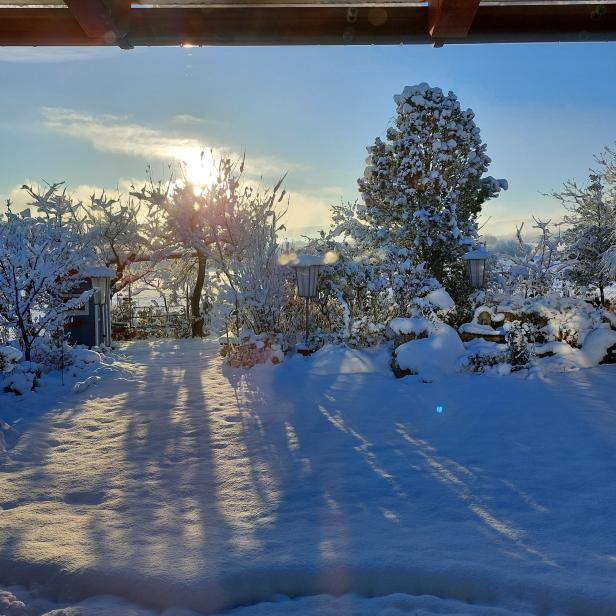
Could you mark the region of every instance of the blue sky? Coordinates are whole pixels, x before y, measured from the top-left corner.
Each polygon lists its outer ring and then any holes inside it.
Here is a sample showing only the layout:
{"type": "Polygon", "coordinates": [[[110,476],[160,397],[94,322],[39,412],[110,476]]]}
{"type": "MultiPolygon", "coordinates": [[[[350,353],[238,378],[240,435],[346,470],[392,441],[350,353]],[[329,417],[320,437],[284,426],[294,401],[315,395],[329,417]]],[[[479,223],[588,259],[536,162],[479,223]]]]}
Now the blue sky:
{"type": "Polygon", "coordinates": [[[493,162],[490,174],[509,179],[510,191],[485,206],[486,232],[513,235],[515,223],[537,215],[558,217],[562,214],[555,202],[541,195],[571,177],[583,179],[596,153],[616,140],[616,45],[607,44],[448,46],[441,49],[411,46],[260,48],[159,48],[124,51],[113,49],[0,49],[0,197],[16,196],[15,188],[26,181],[64,180],[81,196],[93,187],[125,187],[145,176],[145,164],[150,162],[156,174],[165,174],[165,161],[205,146],[233,152],[246,151],[252,176],[262,173],[268,181],[288,169],[287,187],[292,199],[287,221],[293,235],[327,223],[329,203],[357,197],[356,180],[363,172],[366,146],[385,131],[394,114],[393,96],[407,86],[424,81],[457,94],[463,106],[473,108],[493,162]]]}

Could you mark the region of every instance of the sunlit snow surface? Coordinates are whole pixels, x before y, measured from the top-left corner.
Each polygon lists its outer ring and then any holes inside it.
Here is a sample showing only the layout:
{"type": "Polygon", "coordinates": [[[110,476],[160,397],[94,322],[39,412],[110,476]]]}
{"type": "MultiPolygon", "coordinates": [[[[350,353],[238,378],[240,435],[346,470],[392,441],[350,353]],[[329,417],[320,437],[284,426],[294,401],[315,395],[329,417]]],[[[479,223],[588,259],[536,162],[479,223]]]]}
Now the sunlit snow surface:
{"type": "MultiPolygon", "coordinates": [[[[429,385],[412,376],[397,381],[387,369],[387,353],[361,354],[329,349],[322,354],[244,372],[222,369],[214,342],[133,343],[126,348],[128,362],[89,390],[67,394],[36,420],[0,464],[0,583],[44,586],[42,590],[10,589],[16,600],[53,616],[146,616],[166,610],[165,616],[211,613],[233,608],[232,616],[415,614],[616,614],[616,402],[616,365],[538,378],[454,375],[429,385]]],[[[1,395],[0,405],[28,405],[28,400],[1,395]]]]}

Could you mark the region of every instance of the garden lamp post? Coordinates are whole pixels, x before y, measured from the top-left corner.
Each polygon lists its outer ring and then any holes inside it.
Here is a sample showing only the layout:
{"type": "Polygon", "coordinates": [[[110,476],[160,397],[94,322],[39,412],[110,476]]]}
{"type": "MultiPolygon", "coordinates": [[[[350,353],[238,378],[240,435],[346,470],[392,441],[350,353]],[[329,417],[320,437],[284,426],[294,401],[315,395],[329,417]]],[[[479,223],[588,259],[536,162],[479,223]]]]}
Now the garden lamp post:
{"type": "Polygon", "coordinates": [[[486,283],[486,263],[490,256],[484,246],[479,246],[464,254],[465,267],[469,282],[473,288],[477,289],[484,288],[486,283]]]}
{"type": "Polygon", "coordinates": [[[97,328],[99,327],[98,322],[102,320],[102,337],[104,345],[111,346],[111,318],[110,311],[111,281],[115,276],[115,272],[109,268],[103,267],[94,267],[89,270],[89,276],[94,293],[93,297],[95,308],[95,316],[97,323],[97,328]]]}
{"type": "Polygon", "coordinates": [[[305,299],[305,343],[308,344],[309,328],[309,300],[317,295],[317,287],[321,268],[326,264],[322,256],[300,255],[288,264],[293,268],[295,273],[298,296],[305,299]]]}

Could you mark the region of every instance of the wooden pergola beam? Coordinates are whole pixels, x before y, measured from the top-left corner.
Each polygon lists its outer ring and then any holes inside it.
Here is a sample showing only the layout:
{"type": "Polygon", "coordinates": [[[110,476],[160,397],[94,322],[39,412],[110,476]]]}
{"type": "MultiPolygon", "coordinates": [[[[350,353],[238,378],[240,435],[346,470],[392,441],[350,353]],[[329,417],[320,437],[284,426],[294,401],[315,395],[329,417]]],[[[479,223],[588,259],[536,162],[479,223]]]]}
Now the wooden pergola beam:
{"type": "Polygon", "coordinates": [[[480,0],[429,0],[428,5],[428,31],[433,38],[443,39],[462,38],[467,36],[479,8],[480,0]]]}
{"type": "Polygon", "coordinates": [[[122,44],[130,29],[131,0],[63,0],[72,16],[82,29],[87,37],[99,41],[108,41],[108,44],[122,44]]]}
{"type": "MultiPolygon", "coordinates": [[[[429,7],[422,5],[375,7],[360,7],[351,18],[348,8],[322,5],[306,7],[272,6],[256,6],[197,8],[140,8],[130,10],[130,24],[122,41],[138,46],[193,44],[197,45],[400,44],[536,42],[616,41],[616,4],[596,5],[579,4],[541,5],[523,5],[513,2],[509,4],[480,5],[465,37],[432,38],[427,30],[429,7]]],[[[79,45],[118,45],[102,29],[89,29],[90,37],[68,9],[12,9],[0,9],[0,45],[28,46],[79,45]]],[[[117,25],[117,37],[125,31],[117,25]]]]}

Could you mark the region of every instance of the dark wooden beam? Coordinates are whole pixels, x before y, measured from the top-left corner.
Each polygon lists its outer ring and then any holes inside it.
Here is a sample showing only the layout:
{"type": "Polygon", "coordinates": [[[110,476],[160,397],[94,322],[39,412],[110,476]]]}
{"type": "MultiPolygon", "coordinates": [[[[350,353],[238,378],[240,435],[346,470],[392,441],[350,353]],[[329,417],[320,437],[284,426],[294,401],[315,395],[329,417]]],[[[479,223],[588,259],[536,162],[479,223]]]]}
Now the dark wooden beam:
{"type": "Polygon", "coordinates": [[[446,39],[466,37],[479,7],[479,0],[429,0],[428,5],[428,29],[430,34],[433,38],[446,39]]]}
{"type": "MultiPolygon", "coordinates": [[[[403,44],[462,43],[604,41],[616,41],[616,4],[602,5],[599,11],[597,5],[511,5],[480,6],[465,38],[433,38],[428,31],[428,7],[419,5],[360,8],[351,15],[346,7],[317,6],[313,7],[256,7],[192,9],[176,8],[160,9],[140,8],[131,10],[130,23],[124,39],[135,45],[284,45],[307,44],[403,44]]],[[[116,45],[102,30],[91,29],[89,37],[68,9],[0,9],[0,45],[116,45]]],[[[118,36],[124,31],[117,29],[118,36]]]]}
{"type": "Polygon", "coordinates": [[[83,30],[86,36],[97,41],[103,40],[111,44],[122,44],[130,29],[131,0],[64,0],[65,4],[74,18],[83,30]]]}

